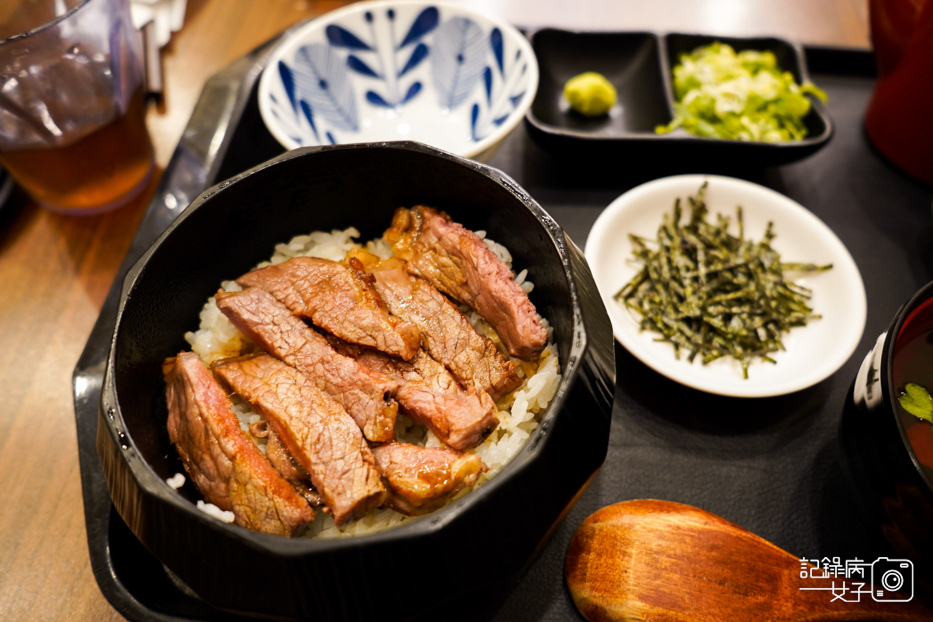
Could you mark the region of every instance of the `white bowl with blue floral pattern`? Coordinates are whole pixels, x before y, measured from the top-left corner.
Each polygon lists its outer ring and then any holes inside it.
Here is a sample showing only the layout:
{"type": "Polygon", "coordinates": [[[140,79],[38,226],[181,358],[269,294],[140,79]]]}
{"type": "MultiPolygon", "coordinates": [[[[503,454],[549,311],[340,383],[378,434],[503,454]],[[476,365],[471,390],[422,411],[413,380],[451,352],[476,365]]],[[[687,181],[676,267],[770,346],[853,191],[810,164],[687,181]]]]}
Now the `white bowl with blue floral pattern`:
{"type": "Polygon", "coordinates": [[[516,127],[533,101],[538,83],[538,63],[528,40],[514,27],[496,18],[458,5],[422,1],[380,0],[355,3],[313,19],[283,39],[272,53],[260,79],[258,97],[261,115],[269,131],[287,149],[316,145],[404,140],[418,141],[467,158],[483,159],[516,127]]]}

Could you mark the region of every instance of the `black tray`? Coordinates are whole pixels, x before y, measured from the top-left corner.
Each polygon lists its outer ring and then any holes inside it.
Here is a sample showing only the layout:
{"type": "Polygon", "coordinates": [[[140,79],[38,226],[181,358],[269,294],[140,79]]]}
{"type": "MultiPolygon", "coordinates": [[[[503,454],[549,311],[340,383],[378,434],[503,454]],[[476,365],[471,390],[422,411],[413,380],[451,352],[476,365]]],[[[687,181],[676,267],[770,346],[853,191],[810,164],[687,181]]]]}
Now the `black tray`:
{"type": "MultiPolygon", "coordinates": [[[[507,599],[498,605],[493,620],[579,620],[563,583],[563,556],[575,527],[594,510],[625,499],[656,498],[692,504],[737,523],[800,557],[872,560],[889,554],[875,526],[860,514],[859,486],[844,466],[838,436],[843,405],[861,360],[902,303],[933,277],[932,189],[899,173],[873,150],[862,131],[862,116],[875,80],[872,54],[861,50],[807,47],[807,60],[813,80],[829,93],[828,110],[837,128],[830,145],[806,160],[782,167],[748,168],[735,161],[699,161],[674,167],[656,162],[596,161],[547,152],[530,140],[523,125],[515,130],[488,162],[514,178],[550,213],[582,248],[595,217],[619,194],[644,181],[676,173],[715,173],[736,176],[769,186],[803,204],[827,223],[849,248],[862,273],[868,297],[867,327],[855,355],[835,374],[812,388],[787,396],[755,400],[718,397],[685,388],[653,372],[617,345],[618,382],[608,457],[598,476],[507,599]]],[[[265,45],[213,77],[206,85],[187,128],[165,172],[74,372],[75,412],[90,561],[102,593],[117,610],[131,620],[232,620],[237,618],[208,607],[176,583],[134,537],[112,508],[94,446],[101,379],[123,274],[185,205],[206,187],[280,153],[281,149],[263,127],[254,97],[256,82],[269,48],[265,45]]]]}

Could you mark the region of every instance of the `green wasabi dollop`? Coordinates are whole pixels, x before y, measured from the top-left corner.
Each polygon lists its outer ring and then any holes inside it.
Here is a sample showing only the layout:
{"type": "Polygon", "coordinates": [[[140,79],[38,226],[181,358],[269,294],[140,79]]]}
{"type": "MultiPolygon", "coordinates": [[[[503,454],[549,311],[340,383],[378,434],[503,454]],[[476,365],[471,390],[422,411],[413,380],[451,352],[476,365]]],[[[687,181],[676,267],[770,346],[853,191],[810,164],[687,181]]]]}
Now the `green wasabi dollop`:
{"type": "Polygon", "coordinates": [[[615,87],[602,75],[596,72],[586,72],[575,76],[566,82],[564,89],[564,95],[573,110],[581,114],[594,117],[607,114],[617,100],[617,93],[615,87]]]}

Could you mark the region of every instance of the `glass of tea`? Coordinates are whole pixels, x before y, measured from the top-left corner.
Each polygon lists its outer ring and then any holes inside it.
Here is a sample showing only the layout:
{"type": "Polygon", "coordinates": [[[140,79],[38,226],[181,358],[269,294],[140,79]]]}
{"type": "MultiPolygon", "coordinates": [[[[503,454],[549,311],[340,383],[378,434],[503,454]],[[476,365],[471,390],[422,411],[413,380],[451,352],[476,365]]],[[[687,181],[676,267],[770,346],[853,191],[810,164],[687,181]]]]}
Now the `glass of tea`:
{"type": "Polygon", "coordinates": [[[2,0],[0,8],[0,164],[36,202],[52,210],[68,213],[97,213],[124,205],[145,188],[154,168],[153,148],[145,123],[145,103],[141,41],[131,19],[128,0],[2,0]]]}

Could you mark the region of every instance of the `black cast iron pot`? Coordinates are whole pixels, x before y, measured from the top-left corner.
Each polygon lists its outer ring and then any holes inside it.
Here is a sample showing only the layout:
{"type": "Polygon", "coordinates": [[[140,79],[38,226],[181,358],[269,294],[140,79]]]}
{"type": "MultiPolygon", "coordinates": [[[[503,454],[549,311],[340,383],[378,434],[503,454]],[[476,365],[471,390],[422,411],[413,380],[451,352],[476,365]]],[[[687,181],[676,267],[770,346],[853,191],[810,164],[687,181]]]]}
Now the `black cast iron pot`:
{"type": "Polygon", "coordinates": [[[416,143],[383,143],[310,148],[289,152],[202,193],[132,268],[126,278],[102,390],[97,447],[114,506],[129,528],[166,568],[209,605],[229,612],[279,619],[347,620],[448,619],[468,617],[480,607],[494,607],[503,590],[513,585],[601,466],[607,450],[615,378],[612,329],[584,258],[551,217],[511,179],[495,169],[416,143]],[[164,480],[183,469],[168,438],[161,361],[187,347],[182,335],[197,328],[199,310],[221,281],[242,274],[272,254],[274,245],[300,233],[356,226],[363,241],[382,234],[395,208],[417,204],[439,207],[470,229],[481,230],[510,249],[516,266],[526,267],[535,286],[530,298],[553,326],[563,374],[559,390],[526,447],[504,470],[485,485],[423,519],[384,533],[340,540],[290,539],[262,534],[219,522],[195,509],[196,491],[188,484],[176,492],[164,480]]]}

